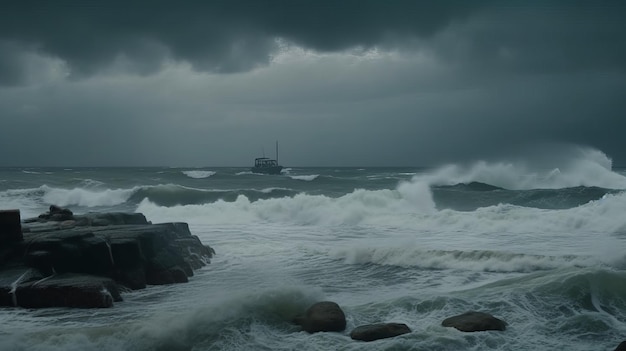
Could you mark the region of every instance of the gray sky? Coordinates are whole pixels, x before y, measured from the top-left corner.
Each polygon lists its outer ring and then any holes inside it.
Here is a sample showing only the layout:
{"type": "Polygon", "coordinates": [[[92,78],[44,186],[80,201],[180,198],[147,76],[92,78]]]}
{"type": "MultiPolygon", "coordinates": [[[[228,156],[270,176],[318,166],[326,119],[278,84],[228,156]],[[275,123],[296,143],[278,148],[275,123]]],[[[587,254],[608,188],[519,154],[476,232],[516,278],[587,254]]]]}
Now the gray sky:
{"type": "Polygon", "coordinates": [[[281,163],[287,166],[429,166],[447,162],[507,157],[509,152],[548,142],[588,146],[605,152],[618,165],[626,166],[626,1],[519,1],[237,0],[191,1],[43,1],[3,1],[0,11],[0,166],[248,166],[264,151],[273,157],[275,140],[281,143],[281,163]]]}

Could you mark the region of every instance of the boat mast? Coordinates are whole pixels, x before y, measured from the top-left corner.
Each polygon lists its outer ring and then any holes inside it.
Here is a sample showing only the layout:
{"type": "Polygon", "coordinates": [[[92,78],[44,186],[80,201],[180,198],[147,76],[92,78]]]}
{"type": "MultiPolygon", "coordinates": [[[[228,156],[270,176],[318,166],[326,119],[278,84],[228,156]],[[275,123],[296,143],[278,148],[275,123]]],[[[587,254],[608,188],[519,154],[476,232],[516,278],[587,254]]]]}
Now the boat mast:
{"type": "Polygon", "coordinates": [[[276,163],[279,164],[278,159],[278,141],[276,141],[276,163]]]}

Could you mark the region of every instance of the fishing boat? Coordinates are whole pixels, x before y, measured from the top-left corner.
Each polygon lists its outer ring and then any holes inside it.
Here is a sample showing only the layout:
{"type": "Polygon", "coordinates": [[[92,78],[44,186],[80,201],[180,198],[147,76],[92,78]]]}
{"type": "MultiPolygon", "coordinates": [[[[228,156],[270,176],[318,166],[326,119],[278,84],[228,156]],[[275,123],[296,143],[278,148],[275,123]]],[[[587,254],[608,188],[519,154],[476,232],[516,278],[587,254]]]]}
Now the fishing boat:
{"type": "Polygon", "coordinates": [[[278,142],[276,142],[276,159],[272,159],[265,157],[255,158],[255,162],[254,166],[250,169],[252,173],[271,174],[280,174],[284,166],[279,165],[278,160],[278,142]]]}

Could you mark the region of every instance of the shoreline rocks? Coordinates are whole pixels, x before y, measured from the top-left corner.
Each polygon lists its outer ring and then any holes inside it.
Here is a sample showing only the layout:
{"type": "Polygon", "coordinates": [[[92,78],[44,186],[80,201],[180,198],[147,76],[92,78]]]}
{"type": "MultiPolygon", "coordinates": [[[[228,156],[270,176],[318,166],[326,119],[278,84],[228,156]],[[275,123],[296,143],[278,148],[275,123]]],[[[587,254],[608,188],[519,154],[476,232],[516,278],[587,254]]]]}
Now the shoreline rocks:
{"type": "MultiPolygon", "coordinates": [[[[330,301],[323,301],[312,304],[303,314],[296,317],[291,321],[295,324],[301,326],[303,331],[310,333],[325,332],[343,332],[346,328],[346,319],[345,314],[341,308],[337,303],[330,301]]],[[[484,312],[470,311],[459,315],[447,318],[440,324],[444,327],[453,327],[462,332],[491,331],[505,331],[508,323],[484,312]]],[[[354,340],[368,342],[389,338],[411,333],[412,331],[405,323],[380,323],[363,325],[355,327],[349,334],[350,338],[354,340]]]]}
{"type": "Polygon", "coordinates": [[[20,221],[19,210],[0,211],[0,306],[15,306],[32,308],[49,307],[111,307],[115,301],[123,301],[118,291],[143,289],[148,285],[161,285],[187,282],[195,270],[208,264],[215,252],[212,248],[201,243],[198,237],[190,233],[187,223],[169,223],[151,224],[141,213],[91,213],[83,215],[74,215],[70,210],[52,206],[49,211],[36,218],[20,221]]]}

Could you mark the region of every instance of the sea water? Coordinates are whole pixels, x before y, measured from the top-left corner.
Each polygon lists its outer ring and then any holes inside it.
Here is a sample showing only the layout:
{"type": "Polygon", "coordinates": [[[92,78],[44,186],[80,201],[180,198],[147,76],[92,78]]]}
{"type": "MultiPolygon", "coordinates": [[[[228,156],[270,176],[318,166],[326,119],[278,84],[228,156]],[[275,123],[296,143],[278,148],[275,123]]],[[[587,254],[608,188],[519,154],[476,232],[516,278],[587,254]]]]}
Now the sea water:
{"type": "Polygon", "coordinates": [[[77,214],[93,211],[142,212],[152,223],[181,221],[189,223],[191,231],[218,253],[209,265],[196,271],[188,283],[147,288],[123,293],[123,301],[108,309],[0,308],[0,350],[476,350],[613,350],[626,336],[626,170],[613,168],[609,157],[596,150],[586,150],[547,167],[524,160],[454,164],[439,167],[369,168],[313,168],[287,167],[281,175],[256,175],[243,168],[0,168],[0,209],[20,209],[22,218],[36,217],[53,204],[70,209],[77,214]],[[290,321],[317,300],[337,301],[347,316],[347,330],[342,333],[304,333],[290,321]],[[506,331],[466,333],[440,326],[443,319],[471,310],[487,312],[509,323],[506,331]],[[412,333],[368,343],[351,340],[348,332],[360,325],[385,322],[406,323],[412,333]]]}

